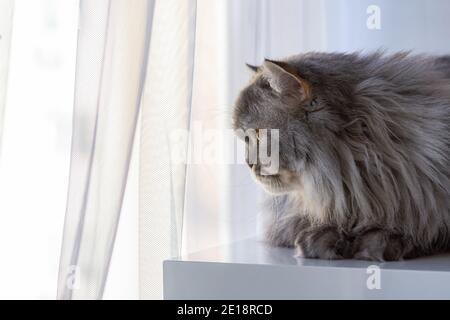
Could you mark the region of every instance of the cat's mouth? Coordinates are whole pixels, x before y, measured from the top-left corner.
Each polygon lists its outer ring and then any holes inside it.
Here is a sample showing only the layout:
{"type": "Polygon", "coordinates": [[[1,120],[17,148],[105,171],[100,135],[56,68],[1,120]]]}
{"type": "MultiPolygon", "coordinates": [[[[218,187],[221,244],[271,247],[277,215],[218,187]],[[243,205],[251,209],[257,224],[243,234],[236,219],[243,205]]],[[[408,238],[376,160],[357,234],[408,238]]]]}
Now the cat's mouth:
{"type": "Polygon", "coordinates": [[[290,192],[296,189],[298,185],[298,180],[296,174],[288,170],[280,169],[277,174],[267,174],[264,168],[257,165],[254,165],[251,167],[252,175],[257,182],[261,184],[266,191],[272,194],[282,194],[290,192]]]}

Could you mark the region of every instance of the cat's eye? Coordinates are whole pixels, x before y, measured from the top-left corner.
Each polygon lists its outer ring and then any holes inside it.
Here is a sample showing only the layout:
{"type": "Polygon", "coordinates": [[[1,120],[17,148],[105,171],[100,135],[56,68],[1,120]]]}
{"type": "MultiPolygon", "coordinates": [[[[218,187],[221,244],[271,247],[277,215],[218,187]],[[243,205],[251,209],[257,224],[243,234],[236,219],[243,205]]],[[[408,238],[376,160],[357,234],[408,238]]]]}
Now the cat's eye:
{"type": "Polygon", "coordinates": [[[264,79],[264,77],[261,81],[260,86],[265,89],[267,89],[271,87],[270,83],[268,79],[264,79]]]}
{"type": "Polygon", "coordinates": [[[260,140],[260,129],[255,129],[256,136],[257,140],[260,140]]]}

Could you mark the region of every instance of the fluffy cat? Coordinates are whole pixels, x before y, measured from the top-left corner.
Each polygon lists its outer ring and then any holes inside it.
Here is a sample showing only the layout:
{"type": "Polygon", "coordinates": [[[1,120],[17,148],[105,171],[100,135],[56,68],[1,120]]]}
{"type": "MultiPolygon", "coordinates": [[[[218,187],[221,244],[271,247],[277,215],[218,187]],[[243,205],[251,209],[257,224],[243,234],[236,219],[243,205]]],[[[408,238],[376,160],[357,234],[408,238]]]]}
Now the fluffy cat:
{"type": "Polygon", "coordinates": [[[233,123],[235,130],[271,128],[279,130],[279,172],[275,175],[262,175],[263,165],[259,163],[249,165],[254,177],[271,194],[268,204],[270,218],[267,227],[267,240],[273,245],[295,247],[299,255],[309,258],[335,259],[350,258],[383,261],[400,260],[450,250],[450,56],[414,55],[404,52],[389,55],[379,52],[369,54],[351,53],[318,53],[314,52],[294,56],[281,61],[266,60],[261,67],[252,67],[254,75],[250,83],[241,91],[234,108],[233,123]]]}

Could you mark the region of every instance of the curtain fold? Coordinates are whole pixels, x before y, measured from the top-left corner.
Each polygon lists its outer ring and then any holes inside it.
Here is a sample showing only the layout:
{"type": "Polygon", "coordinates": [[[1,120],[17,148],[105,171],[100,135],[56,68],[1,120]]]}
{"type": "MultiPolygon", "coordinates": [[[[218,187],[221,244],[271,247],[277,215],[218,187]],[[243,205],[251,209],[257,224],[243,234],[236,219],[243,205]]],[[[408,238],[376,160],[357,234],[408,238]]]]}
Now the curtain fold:
{"type": "Polygon", "coordinates": [[[2,0],[0,3],[0,157],[1,157],[4,114],[6,99],[7,83],[9,63],[9,58],[11,39],[13,18],[14,0],[2,0]]]}
{"type": "Polygon", "coordinates": [[[93,1],[81,0],[80,9],[73,125],[72,148],[70,175],[64,231],[61,253],[57,295],[59,299],[98,299],[102,297],[118,223],[127,176],[132,146],[146,73],[154,5],[154,1],[102,0],[93,1]]]}
{"type": "Polygon", "coordinates": [[[143,96],[141,130],[140,165],[139,244],[139,276],[140,298],[145,299],[162,298],[162,278],[163,260],[180,254],[185,196],[186,172],[186,158],[188,150],[188,139],[183,134],[189,129],[194,65],[195,32],[196,24],[196,0],[183,1],[166,0],[155,2],[153,26],[146,85],[143,96]]]}

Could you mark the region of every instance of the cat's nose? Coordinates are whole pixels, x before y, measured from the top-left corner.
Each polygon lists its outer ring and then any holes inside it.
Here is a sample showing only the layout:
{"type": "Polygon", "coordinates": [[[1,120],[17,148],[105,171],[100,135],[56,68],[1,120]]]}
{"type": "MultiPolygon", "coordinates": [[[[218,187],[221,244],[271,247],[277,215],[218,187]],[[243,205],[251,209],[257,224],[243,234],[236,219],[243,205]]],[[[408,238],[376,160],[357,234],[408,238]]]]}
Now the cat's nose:
{"type": "Polygon", "coordinates": [[[246,144],[246,150],[247,156],[246,154],[245,160],[250,169],[252,169],[255,165],[255,161],[257,165],[258,159],[257,161],[257,156],[251,156],[249,155],[253,152],[251,147],[249,143],[247,141],[246,144]]]}

